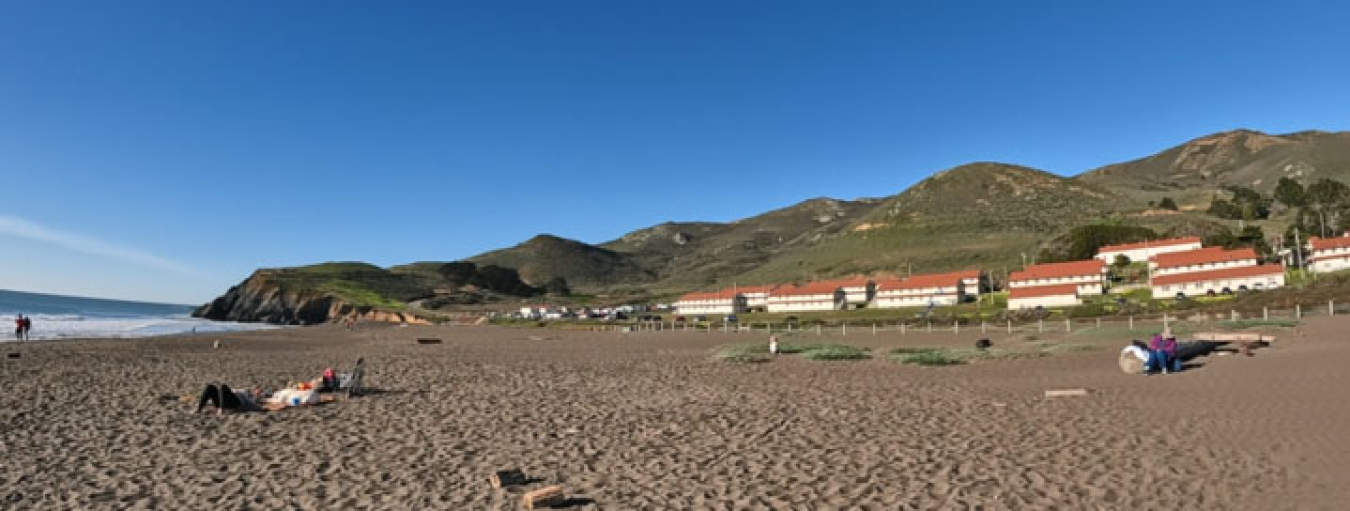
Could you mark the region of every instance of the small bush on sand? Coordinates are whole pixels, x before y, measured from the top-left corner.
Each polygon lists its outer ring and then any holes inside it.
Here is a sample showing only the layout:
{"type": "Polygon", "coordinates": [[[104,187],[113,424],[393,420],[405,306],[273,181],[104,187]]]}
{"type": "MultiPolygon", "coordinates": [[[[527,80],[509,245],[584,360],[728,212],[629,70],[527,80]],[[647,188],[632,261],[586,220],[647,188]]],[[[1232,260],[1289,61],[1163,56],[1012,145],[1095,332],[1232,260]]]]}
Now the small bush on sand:
{"type": "Polygon", "coordinates": [[[870,355],[864,349],[852,346],[836,344],[824,344],[802,351],[802,356],[808,360],[825,361],[858,360],[869,359],[870,355]]]}
{"type": "Polygon", "coordinates": [[[897,348],[890,353],[890,357],[894,360],[903,363],[927,366],[940,366],[957,365],[965,363],[967,358],[964,354],[945,348],[897,348]]]}
{"type": "Polygon", "coordinates": [[[721,361],[745,363],[753,363],[766,362],[770,360],[767,345],[763,343],[743,343],[720,347],[714,354],[714,358],[721,361]]]}

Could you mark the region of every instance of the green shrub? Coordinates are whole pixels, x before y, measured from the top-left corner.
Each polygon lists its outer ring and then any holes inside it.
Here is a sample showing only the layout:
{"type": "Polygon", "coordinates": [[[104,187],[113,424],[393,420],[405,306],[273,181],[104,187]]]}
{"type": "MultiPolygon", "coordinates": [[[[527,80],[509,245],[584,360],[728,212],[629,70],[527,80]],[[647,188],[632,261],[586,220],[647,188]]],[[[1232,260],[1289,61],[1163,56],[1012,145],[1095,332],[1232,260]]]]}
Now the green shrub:
{"type": "Polygon", "coordinates": [[[823,361],[856,360],[870,359],[870,354],[864,349],[852,346],[835,344],[826,344],[817,346],[802,352],[802,356],[808,360],[823,361]]]}

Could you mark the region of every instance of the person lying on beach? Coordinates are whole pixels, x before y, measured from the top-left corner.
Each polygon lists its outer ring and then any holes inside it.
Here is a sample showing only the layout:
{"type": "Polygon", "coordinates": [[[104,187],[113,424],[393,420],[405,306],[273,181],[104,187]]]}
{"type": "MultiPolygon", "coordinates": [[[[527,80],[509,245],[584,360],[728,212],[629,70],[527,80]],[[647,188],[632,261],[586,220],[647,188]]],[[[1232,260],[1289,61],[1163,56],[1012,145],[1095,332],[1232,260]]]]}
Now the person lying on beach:
{"type": "Polygon", "coordinates": [[[258,403],[262,401],[263,393],[259,388],[249,391],[235,391],[225,384],[216,385],[208,384],[202,392],[199,398],[196,413],[200,413],[208,405],[213,405],[218,415],[227,410],[237,412],[258,409],[258,403]]]}
{"type": "Polygon", "coordinates": [[[256,389],[248,391],[236,391],[224,384],[217,385],[208,384],[199,397],[196,413],[200,412],[209,405],[215,408],[218,415],[228,411],[236,412],[253,411],[275,411],[294,406],[312,405],[332,401],[334,396],[321,396],[319,390],[321,378],[308,382],[303,382],[288,388],[269,393],[256,389]]]}

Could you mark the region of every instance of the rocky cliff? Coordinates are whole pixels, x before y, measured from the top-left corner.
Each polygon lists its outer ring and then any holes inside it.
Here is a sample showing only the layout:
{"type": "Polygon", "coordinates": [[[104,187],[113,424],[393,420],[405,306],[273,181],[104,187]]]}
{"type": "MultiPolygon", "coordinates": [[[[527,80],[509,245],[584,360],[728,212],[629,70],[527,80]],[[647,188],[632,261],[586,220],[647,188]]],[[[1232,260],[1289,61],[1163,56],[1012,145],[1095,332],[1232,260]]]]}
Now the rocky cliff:
{"type": "Polygon", "coordinates": [[[341,321],[349,318],[361,321],[428,323],[425,319],[386,307],[353,304],[351,300],[334,293],[307,286],[295,286],[283,277],[284,270],[259,270],[243,282],[208,304],[202,306],[194,311],[194,316],[213,320],[267,323],[289,325],[318,324],[341,321]]]}

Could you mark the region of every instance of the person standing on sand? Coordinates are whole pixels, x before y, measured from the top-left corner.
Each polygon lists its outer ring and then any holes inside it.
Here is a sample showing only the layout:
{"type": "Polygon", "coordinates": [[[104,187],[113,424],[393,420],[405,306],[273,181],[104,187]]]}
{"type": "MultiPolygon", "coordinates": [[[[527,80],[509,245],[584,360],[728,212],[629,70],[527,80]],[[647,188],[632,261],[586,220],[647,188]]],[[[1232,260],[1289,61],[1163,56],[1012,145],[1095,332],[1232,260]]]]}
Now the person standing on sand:
{"type": "Polygon", "coordinates": [[[30,332],[32,325],[31,317],[23,317],[22,329],[23,339],[25,341],[31,341],[30,332]]]}
{"type": "Polygon", "coordinates": [[[771,335],[769,339],[769,351],[771,355],[777,355],[779,350],[778,343],[778,336],[771,335]]]}
{"type": "Polygon", "coordinates": [[[20,313],[15,320],[16,328],[15,332],[16,340],[22,342],[24,333],[24,317],[20,313]]]}

